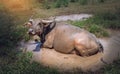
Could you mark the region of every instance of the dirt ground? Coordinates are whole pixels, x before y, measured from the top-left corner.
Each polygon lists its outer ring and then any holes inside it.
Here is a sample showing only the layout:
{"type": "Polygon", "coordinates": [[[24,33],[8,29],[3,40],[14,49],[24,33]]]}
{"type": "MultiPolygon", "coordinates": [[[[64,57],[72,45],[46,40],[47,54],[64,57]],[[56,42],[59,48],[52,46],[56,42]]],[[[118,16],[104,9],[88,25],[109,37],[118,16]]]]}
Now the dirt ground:
{"type": "Polygon", "coordinates": [[[100,58],[103,56],[101,55],[103,54],[99,53],[93,56],[87,57],[81,57],[76,55],[68,54],[62,54],[57,52],[53,50],[47,49],[42,49],[42,51],[40,52],[34,53],[34,57],[33,59],[38,62],[42,63],[43,65],[55,68],[58,68],[60,70],[69,70],[76,69],[80,69],[84,71],[88,70],[92,70],[92,71],[96,70],[96,66],[98,69],[98,67],[102,67],[100,66],[104,64],[100,61],[100,58]]]}

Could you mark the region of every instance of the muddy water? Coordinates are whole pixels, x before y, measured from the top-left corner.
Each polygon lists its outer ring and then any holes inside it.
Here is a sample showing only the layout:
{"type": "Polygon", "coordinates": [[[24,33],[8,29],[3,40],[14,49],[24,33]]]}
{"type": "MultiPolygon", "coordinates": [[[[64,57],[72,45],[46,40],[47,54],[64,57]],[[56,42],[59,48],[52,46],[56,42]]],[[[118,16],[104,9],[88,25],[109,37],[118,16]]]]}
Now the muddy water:
{"type": "MultiPolygon", "coordinates": [[[[90,14],[71,14],[73,15],[68,15],[56,16],[55,20],[58,21],[68,21],[69,20],[74,21],[87,19],[88,18],[93,16],[90,14]]],[[[49,19],[53,18],[54,17],[50,17],[49,19]]]]}
{"type": "MultiPolygon", "coordinates": [[[[88,57],[82,57],[72,54],[64,54],[57,52],[53,49],[49,49],[43,48],[38,52],[33,52],[33,60],[34,60],[43,64],[43,65],[52,67],[59,68],[61,70],[66,70],[77,69],[75,68],[80,69],[82,69],[84,71],[89,70],[93,71],[97,70],[102,67],[107,63],[107,64],[112,62],[117,59],[120,58],[120,34],[119,34],[120,32],[115,33],[117,34],[113,34],[113,36],[109,38],[99,39],[102,44],[104,48],[104,53],[99,53],[95,55],[88,57]],[[102,57],[102,62],[101,60],[102,57]]],[[[77,14],[74,15],[61,16],[57,16],[56,19],[58,21],[77,20],[83,20],[83,18],[87,18],[92,16],[90,15],[91,16],[84,14],[75,15],[77,14]]],[[[31,41],[28,42],[24,45],[27,49],[27,51],[33,51],[31,50],[35,49],[35,44],[30,44],[35,42],[31,40],[31,41]]]]}

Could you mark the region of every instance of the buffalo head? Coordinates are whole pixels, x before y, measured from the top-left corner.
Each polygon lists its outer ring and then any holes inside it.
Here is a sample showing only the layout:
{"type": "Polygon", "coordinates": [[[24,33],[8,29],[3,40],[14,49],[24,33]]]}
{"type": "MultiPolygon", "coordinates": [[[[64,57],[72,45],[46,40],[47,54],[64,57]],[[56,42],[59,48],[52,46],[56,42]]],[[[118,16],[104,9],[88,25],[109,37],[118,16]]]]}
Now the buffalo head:
{"type": "Polygon", "coordinates": [[[30,19],[25,25],[26,28],[27,26],[28,30],[28,34],[31,36],[37,35],[42,39],[44,39],[46,34],[47,34],[54,28],[56,23],[55,20],[36,20],[30,19]]]}

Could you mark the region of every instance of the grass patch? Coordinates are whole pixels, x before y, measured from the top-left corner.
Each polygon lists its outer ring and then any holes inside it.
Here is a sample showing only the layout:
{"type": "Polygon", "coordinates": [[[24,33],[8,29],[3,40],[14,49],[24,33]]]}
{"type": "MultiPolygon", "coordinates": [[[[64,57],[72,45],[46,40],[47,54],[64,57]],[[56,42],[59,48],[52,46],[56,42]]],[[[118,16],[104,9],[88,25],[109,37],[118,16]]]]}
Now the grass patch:
{"type": "Polygon", "coordinates": [[[104,27],[101,27],[95,24],[92,24],[88,29],[88,31],[94,34],[98,37],[108,37],[109,35],[105,29],[102,28],[104,27]]]}
{"type": "Polygon", "coordinates": [[[104,0],[50,0],[52,1],[46,0],[42,0],[44,1],[37,1],[42,4],[43,8],[48,9],[55,8],[68,7],[70,3],[79,3],[77,4],[82,5],[95,4],[104,3],[106,1],[104,0]]]}
{"type": "Polygon", "coordinates": [[[90,32],[94,34],[98,37],[108,37],[109,35],[107,31],[102,27],[96,24],[91,23],[89,19],[88,20],[80,21],[71,21],[70,23],[74,25],[89,31],[90,32]]]}
{"type": "Polygon", "coordinates": [[[119,71],[120,67],[119,63],[120,65],[120,60],[116,61],[115,60],[112,64],[108,65],[106,65],[106,67],[102,70],[104,70],[104,74],[119,74],[120,73],[120,69],[119,71]]]}
{"type": "Polygon", "coordinates": [[[107,12],[101,13],[97,13],[92,17],[86,20],[82,21],[77,21],[73,22],[75,21],[71,22],[70,23],[77,26],[78,26],[87,30],[92,33],[93,33],[98,37],[105,37],[109,36],[108,32],[105,30],[108,29],[119,30],[120,28],[120,20],[119,22],[120,16],[120,12],[119,8],[115,8],[117,9],[113,12],[107,12]]]}
{"type": "Polygon", "coordinates": [[[120,6],[120,0],[105,0],[103,3],[102,0],[92,0],[88,1],[88,4],[84,5],[81,5],[79,2],[79,0],[69,0],[74,2],[69,2],[68,5],[69,3],[68,7],[61,6],[60,8],[54,8],[55,3],[57,0],[54,2],[52,2],[53,1],[55,0],[52,0],[51,2],[49,0],[48,2],[50,3],[46,4],[50,6],[50,8],[48,9],[46,9],[41,6],[42,2],[38,3],[34,3],[38,5],[37,6],[33,8],[34,12],[36,12],[35,17],[39,17],[39,18],[43,17],[47,17],[59,15],[72,14],[86,13],[90,13],[94,14],[95,13],[110,12],[115,12],[117,7],[118,9],[120,6]],[[93,3],[91,2],[93,1],[93,3]],[[95,2],[96,1],[98,2],[95,2]]]}
{"type": "Polygon", "coordinates": [[[42,7],[46,9],[57,8],[64,7],[68,7],[69,1],[70,0],[56,0],[54,1],[44,0],[38,3],[42,4],[42,7]]]}
{"type": "Polygon", "coordinates": [[[112,12],[99,13],[95,15],[92,19],[92,23],[98,24],[98,25],[106,28],[115,29],[120,29],[120,20],[119,22],[120,16],[120,12],[119,14],[120,11],[116,11],[118,12],[110,13],[112,12]]]}
{"type": "Polygon", "coordinates": [[[13,54],[11,59],[11,56],[9,55],[10,57],[6,57],[6,56],[1,59],[1,57],[0,60],[2,60],[2,62],[4,61],[4,63],[1,64],[1,61],[0,64],[0,74],[68,74],[66,73],[73,74],[118,74],[120,73],[119,68],[120,68],[119,63],[120,65],[120,60],[114,62],[113,64],[107,65],[103,68],[98,71],[94,72],[91,72],[89,71],[85,73],[79,70],[80,69],[76,69],[73,71],[69,71],[59,72],[55,69],[49,68],[50,67],[45,67],[38,63],[33,61],[31,61],[32,56],[33,56],[32,52],[26,52],[22,53],[15,53],[13,57],[13,54]]]}
{"type": "MultiPolygon", "coordinates": [[[[59,74],[57,70],[49,68],[50,67],[44,67],[38,63],[34,62],[31,62],[32,54],[32,52],[29,52],[25,53],[20,53],[16,55],[16,60],[13,61],[15,62],[10,63],[8,62],[7,64],[3,65],[0,66],[0,74],[59,74]]],[[[7,58],[10,59],[8,61],[11,59],[7,58]]]]}
{"type": "Polygon", "coordinates": [[[79,3],[82,5],[86,5],[88,2],[88,0],[79,0],[79,3]]]}

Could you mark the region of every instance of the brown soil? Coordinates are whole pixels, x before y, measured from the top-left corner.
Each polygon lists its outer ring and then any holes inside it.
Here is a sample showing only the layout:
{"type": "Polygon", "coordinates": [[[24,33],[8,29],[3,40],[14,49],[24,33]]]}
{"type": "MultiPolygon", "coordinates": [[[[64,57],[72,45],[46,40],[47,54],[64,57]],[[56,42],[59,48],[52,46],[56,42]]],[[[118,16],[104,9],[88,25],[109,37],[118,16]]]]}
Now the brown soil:
{"type": "Polygon", "coordinates": [[[40,52],[34,52],[34,56],[33,59],[38,62],[42,63],[43,65],[55,68],[58,68],[60,70],[69,70],[76,69],[80,69],[84,71],[88,70],[92,70],[92,71],[96,70],[102,66],[103,65],[104,65],[100,60],[102,56],[102,53],[99,53],[95,55],[88,57],[81,57],[74,54],[64,54],[57,52],[53,49],[47,49],[43,48],[40,52]]]}

